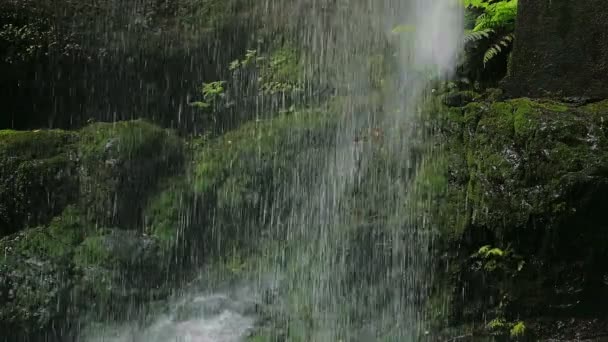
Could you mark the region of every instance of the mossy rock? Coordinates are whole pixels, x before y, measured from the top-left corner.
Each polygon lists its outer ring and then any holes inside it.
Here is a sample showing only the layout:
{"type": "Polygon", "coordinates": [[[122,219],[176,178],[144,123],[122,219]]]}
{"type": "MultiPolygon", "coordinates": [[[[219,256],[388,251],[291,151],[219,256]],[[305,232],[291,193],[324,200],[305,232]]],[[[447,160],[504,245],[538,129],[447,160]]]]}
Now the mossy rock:
{"type": "Polygon", "coordinates": [[[69,309],[73,304],[71,292],[76,281],[70,260],[76,247],[82,240],[87,229],[83,225],[79,213],[69,206],[61,216],[56,217],[49,226],[26,229],[0,240],[0,315],[0,326],[3,332],[10,332],[15,339],[21,339],[41,333],[55,325],[58,330],[68,321],[69,309]]]}
{"type": "Polygon", "coordinates": [[[87,237],[75,250],[73,260],[75,269],[81,276],[74,290],[76,301],[89,302],[89,311],[95,314],[99,318],[105,318],[118,319],[128,317],[130,311],[136,311],[137,307],[146,301],[165,297],[170,293],[167,285],[173,277],[167,272],[168,256],[164,255],[157,240],[137,232],[118,229],[102,229],[87,237]]]}
{"type": "MultiPolygon", "coordinates": [[[[331,134],[335,128],[335,117],[322,110],[301,110],[293,113],[283,114],[268,120],[252,121],[213,140],[196,142],[199,146],[195,154],[193,168],[193,181],[194,189],[212,209],[207,214],[213,222],[213,229],[209,235],[210,252],[217,254],[233,248],[251,246],[251,242],[260,236],[263,217],[263,208],[270,208],[274,195],[279,188],[298,178],[293,175],[298,174],[302,182],[322,171],[314,160],[325,155],[319,151],[335,143],[335,135],[331,134]]],[[[287,211],[295,204],[285,201],[279,210],[287,211]]]]}
{"type": "Polygon", "coordinates": [[[486,108],[470,107],[464,110],[478,111],[479,119],[476,128],[467,143],[467,167],[470,175],[467,194],[472,207],[473,224],[491,227],[498,233],[509,234],[509,229],[526,226],[533,215],[560,213],[561,204],[568,200],[568,192],[573,189],[570,180],[576,179],[581,180],[608,167],[608,140],[602,129],[602,116],[588,112],[584,109],[550,101],[534,101],[527,99],[515,99],[510,101],[490,103],[486,108]]]}
{"type": "Polygon", "coordinates": [[[161,190],[151,198],[144,211],[144,232],[157,241],[162,252],[175,279],[179,279],[187,269],[207,261],[208,244],[211,243],[210,237],[213,218],[211,214],[215,203],[209,194],[199,194],[195,192],[190,180],[182,178],[171,178],[161,186],[161,190]]]}
{"type": "MultiPolygon", "coordinates": [[[[441,248],[452,267],[442,286],[448,291],[451,305],[448,313],[453,322],[465,322],[499,314],[511,319],[549,315],[591,315],[604,312],[606,304],[601,298],[608,298],[608,288],[603,280],[608,271],[605,261],[608,255],[608,231],[603,216],[608,198],[608,137],[606,123],[608,108],[607,101],[581,106],[540,99],[519,98],[499,102],[481,101],[445,111],[443,127],[447,137],[445,152],[439,157],[444,161],[432,160],[432,164],[443,164],[444,190],[434,196],[440,199],[433,220],[442,226],[441,248]],[[469,256],[485,245],[509,250],[524,262],[506,276],[495,271],[478,270],[469,256]]],[[[436,169],[418,174],[429,182],[435,179],[436,169]]]]}
{"type": "Polygon", "coordinates": [[[0,135],[0,237],[19,231],[25,227],[48,223],[50,219],[61,212],[67,204],[72,203],[77,196],[78,183],[77,178],[75,144],[78,138],[77,134],[59,130],[21,131],[1,130],[0,135]]]}
{"type": "Polygon", "coordinates": [[[141,220],[141,212],[148,196],[153,193],[159,180],[180,170],[183,164],[184,154],[182,141],[172,132],[140,120],[111,123],[97,123],[86,127],[80,132],[81,138],[78,150],[81,162],[80,169],[80,204],[86,211],[89,218],[98,222],[103,226],[119,226],[132,227],[141,220]]]}

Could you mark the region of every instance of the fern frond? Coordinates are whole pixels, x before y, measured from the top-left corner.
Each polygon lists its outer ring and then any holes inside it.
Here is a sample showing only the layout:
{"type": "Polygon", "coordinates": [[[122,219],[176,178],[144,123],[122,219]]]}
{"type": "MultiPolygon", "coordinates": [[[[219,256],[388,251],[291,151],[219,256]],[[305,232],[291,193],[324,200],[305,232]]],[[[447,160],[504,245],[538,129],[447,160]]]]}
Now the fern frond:
{"type": "Polygon", "coordinates": [[[466,31],[464,35],[463,40],[465,44],[472,42],[478,41],[484,39],[489,38],[492,33],[494,33],[494,29],[483,29],[485,30],[475,31],[471,31],[473,30],[466,31]]]}
{"type": "Polygon", "coordinates": [[[508,48],[512,44],[514,37],[514,33],[509,33],[502,37],[498,42],[494,44],[485,52],[483,60],[484,66],[485,67],[487,63],[502,52],[503,48],[508,48]]]}
{"type": "Polygon", "coordinates": [[[506,0],[488,4],[482,8],[484,8],[484,13],[477,17],[474,30],[477,31],[489,28],[503,28],[508,30],[512,30],[516,19],[518,2],[517,0],[506,0]]]}

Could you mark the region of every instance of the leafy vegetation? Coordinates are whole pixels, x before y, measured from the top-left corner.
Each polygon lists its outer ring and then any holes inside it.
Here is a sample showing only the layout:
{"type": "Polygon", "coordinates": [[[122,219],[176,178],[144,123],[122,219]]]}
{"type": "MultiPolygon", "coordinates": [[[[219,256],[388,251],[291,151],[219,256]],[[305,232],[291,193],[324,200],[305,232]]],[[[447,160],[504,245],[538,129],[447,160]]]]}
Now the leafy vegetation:
{"type": "Polygon", "coordinates": [[[467,31],[465,37],[465,42],[469,43],[485,41],[490,44],[483,54],[483,64],[484,66],[494,58],[500,54],[509,52],[514,38],[514,31],[518,0],[464,0],[465,6],[474,11],[480,12],[475,19],[473,28],[467,31]]]}

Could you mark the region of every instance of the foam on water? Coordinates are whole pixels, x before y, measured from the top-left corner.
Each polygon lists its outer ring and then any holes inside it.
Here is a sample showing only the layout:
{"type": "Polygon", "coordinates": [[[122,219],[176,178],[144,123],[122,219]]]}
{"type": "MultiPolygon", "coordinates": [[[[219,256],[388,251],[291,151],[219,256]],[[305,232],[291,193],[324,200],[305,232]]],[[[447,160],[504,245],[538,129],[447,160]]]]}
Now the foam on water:
{"type": "Polygon", "coordinates": [[[254,326],[255,320],[251,315],[247,315],[247,311],[251,305],[223,294],[213,294],[209,295],[189,297],[172,304],[173,309],[170,314],[162,315],[155,319],[153,323],[144,327],[139,327],[132,324],[126,324],[122,326],[106,326],[100,329],[86,333],[84,339],[88,342],[237,342],[243,340],[250,332],[254,326]]]}

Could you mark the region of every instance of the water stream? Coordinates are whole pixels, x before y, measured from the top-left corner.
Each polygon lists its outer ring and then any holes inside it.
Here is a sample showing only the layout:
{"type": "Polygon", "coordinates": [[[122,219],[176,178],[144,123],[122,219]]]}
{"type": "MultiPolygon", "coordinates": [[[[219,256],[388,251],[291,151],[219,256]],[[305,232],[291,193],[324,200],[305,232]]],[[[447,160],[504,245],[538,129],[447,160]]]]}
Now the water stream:
{"type": "MultiPolygon", "coordinates": [[[[214,292],[193,290],[170,304],[170,309],[153,320],[149,326],[137,327],[129,324],[89,332],[85,341],[139,342],[206,341],[225,342],[242,341],[260,324],[256,306],[267,287],[266,279],[273,278],[277,288],[276,310],[271,319],[279,320],[285,311],[295,316],[285,326],[292,341],[413,341],[426,334],[424,303],[431,279],[432,259],[431,248],[433,232],[425,228],[425,214],[411,204],[410,183],[421,158],[415,149],[423,146],[424,153],[431,153],[432,127],[426,127],[420,115],[428,97],[432,80],[449,76],[455,66],[462,31],[461,8],[456,0],[395,0],[335,1],[338,9],[330,18],[323,15],[327,0],[302,1],[297,25],[302,25],[301,41],[310,51],[307,68],[326,74],[337,83],[346,99],[340,107],[339,120],[332,146],[309,156],[306,165],[275,197],[274,206],[267,211],[279,213],[282,203],[294,203],[287,215],[267,220],[271,241],[280,245],[246,277],[248,284],[237,288],[216,288],[214,292]],[[397,65],[380,104],[365,100],[372,91],[364,61],[377,50],[380,37],[392,44],[393,55],[388,57],[397,65]]],[[[270,7],[278,5],[268,1],[270,7]]]]}

